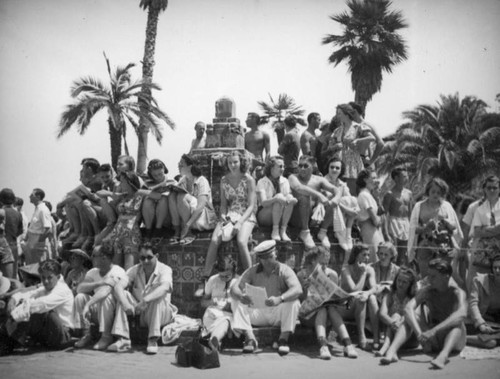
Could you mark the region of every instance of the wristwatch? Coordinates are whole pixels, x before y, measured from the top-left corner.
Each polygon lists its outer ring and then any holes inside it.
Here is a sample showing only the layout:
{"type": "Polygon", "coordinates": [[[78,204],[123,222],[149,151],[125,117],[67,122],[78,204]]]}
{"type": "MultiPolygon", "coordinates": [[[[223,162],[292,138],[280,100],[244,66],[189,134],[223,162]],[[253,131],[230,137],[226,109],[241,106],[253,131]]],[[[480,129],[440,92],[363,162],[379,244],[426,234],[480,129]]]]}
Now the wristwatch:
{"type": "Polygon", "coordinates": [[[282,303],[286,302],[285,301],[284,297],[283,296],[282,294],[280,297],[282,303]]]}

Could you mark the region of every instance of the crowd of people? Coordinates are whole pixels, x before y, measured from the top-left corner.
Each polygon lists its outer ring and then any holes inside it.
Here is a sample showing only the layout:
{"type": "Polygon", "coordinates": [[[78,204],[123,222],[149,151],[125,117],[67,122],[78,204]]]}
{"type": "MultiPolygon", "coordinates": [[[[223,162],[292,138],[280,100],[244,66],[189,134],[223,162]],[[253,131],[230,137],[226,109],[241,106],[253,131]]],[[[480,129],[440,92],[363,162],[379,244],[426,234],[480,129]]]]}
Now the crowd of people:
{"type": "MultiPolygon", "coordinates": [[[[421,345],[424,351],[437,353],[431,364],[443,369],[451,353],[462,349],[467,344],[492,349],[500,339],[500,179],[493,174],[485,179],[480,199],[464,198],[456,205],[447,201],[448,184],[437,176],[428,180],[423,194],[413,194],[408,188],[408,173],[402,168],[395,168],[390,175],[394,185],[382,195],[374,164],[384,144],[372,126],[363,119],[362,108],[355,103],[339,105],[333,122],[324,125],[318,112],[308,115],[308,127],[300,136],[294,116],[285,118],[286,133],[275,157],[270,154],[268,133],[260,129],[261,118],[255,113],[248,113],[245,145],[255,158],[252,162],[236,149],[225,157],[226,173],[220,180],[220,210],[216,213],[209,181],[204,177],[195,153],[183,154],[178,164],[179,175],[169,179],[167,166],[159,158],[149,161],[146,178],[136,175],[134,158],[121,155],[115,169],[90,157],[81,161],[80,180],[57,205],[54,214],[42,188],[34,188],[29,200],[36,207],[30,221],[22,212],[22,201],[7,187],[0,192],[0,277],[1,352],[10,352],[18,344],[37,341],[51,348],[93,346],[95,350],[124,351],[131,349],[128,315],[138,315],[141,325],[148,328],[147,353],[156,354],[162,327],[172,321],[178,309],[170,300],[173,286],[172,269],[159,261],[155,239],[162,238],[166,227],[171,230],[168,246],[192,244],[197,231],[213,231],[197,295],[207,307],[202,321],[217,348],[228,332],[245,336],[243,352],[250,353],[259,349],[252,327],[277,325],[282,329],[276,347],[282,356],[289,352],[288,338],[299,322],[314,327],[322,360],[331,358],[327,330],[330,326],[344,347],[344,355],[350,359],[359,357],[343,320],[352,320],[357,324],[357,348],[374,351],[384,365],[397,362],[399,349],[421,345]],[[350,296],[348,306],[328,303],[306,317],[300,316],[301,302],[309,297],[311,273],[319,271],[350,296]],[[297,228],[305,255],[299,272],[277,260],[277,243],[290,243],[289,227],[297,228]],[[231,259],[218,260],[219,245],[233,238],[237,244],[240,267],[231,259]],[[251,250],[249,244],[255,226],[270,228],[269,238],[251,250]],[[254,304],[256,288],[265,289],[265,302],[254,304]],[[338,273],[330,267],[332,250],[341,269],[338,273]],[[96,342],[90,331],[91,323],[97,324],[100,335],[96,342]],[[476,329],[476,335],[466,336],[466,320],[476,329]],[[369,345],[366,335],[367,318],[374,341],[369,345]],[[36,276],[42,284],[31,283],[36,276]]],[[[198,122],[192,149],[204,149],[204,123],[198,122]]]]}

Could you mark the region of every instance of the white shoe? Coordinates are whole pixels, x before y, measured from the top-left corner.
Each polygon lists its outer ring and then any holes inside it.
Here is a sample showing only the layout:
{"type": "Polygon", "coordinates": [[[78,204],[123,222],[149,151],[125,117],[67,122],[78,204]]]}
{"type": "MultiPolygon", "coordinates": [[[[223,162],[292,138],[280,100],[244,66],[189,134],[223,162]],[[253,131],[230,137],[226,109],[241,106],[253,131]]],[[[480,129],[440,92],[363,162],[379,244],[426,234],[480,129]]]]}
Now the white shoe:
{"type": "Polygon", "coordinates": [[[352,345],[345,346],[344,349],[344,356],[349,358],[354,359],[358,358],[358,354],[353,345],[351,344],[352,345]]]}
{"type": "Polygon", "coordinates": [[[158,347],[157,340],[155,339],[149,339],[148,342],[147,348],[146,350],[147,354],[157,354],[158,352],[158,347]]]}
{"type": "Polygon", "coordinates": [[[306,249],[311,249],[315,247],[315,244],[313,239],[310,233],[309,229],[305,230],[302,230],[299,235],[299,237],[303,242],[305,246],[306,249]]]}
{"type": "Polygon", "coordinates": [[[327,345],[323,345],[325,346],[321,346],[320,351],[320,359],[329,360],[330,360],[332,356],[331,355],[330,351],[327,345]]]}
{"type": "Polygon", "coordinates": [[[282,227],[280,230],[280,232],[281,240],[285,242],[291,242],[291,240],[287,234],[287,229],[286,227],[282,227]]]}
{"type": "MultiPolygon", "coordinates": [[[[349,249],[348,236],[347,238],[345,233],[335,232],[335,235],[339,243],[339,245],[344,251],[348,251],[349,249]]],[[[351,249],[352,247],[352,237],[351,239],[351,249]]]]}
{"type": "Polygon", "coordinates": [[[279,232],[279,228],[277,227],[273,227],[271,235],[271,238],[276,241],[281,241],[281,238],[279,232]]]}
{"type": "Polygon", "coordinates": [[[325,248],[330,249],[331,245],[327,235],[327,231],[321,228],[317,236],[318,239],[325,248]]]}
{"type": "Polygon", "coordinates": [[[128,339],[123,338],[119,338],[119,339],[110,345],[108,346],[106,350],[112,352],[123,352],[127,351],[131,349],[131,341],[128,339]]]}

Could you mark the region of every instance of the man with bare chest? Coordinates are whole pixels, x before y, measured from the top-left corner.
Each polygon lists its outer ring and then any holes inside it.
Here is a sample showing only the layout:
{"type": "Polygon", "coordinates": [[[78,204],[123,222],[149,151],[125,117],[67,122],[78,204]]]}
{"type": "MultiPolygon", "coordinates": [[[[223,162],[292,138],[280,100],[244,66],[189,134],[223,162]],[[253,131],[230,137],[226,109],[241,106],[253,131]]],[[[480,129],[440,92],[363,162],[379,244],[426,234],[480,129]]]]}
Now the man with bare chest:
{"type": "Polygon", "coordinates": [[[300,138],[300,142],[301,150],[303,155],[310,155],[317,158],[317,149],[318,143],[317,138],[315,132],[319,126],[321,122],[321,116],[317,112],[313,112],[309,114],[307,119],[308,123],[308,127],[302,134],[300,138]]]}
{"type": "Polygon", "coordinates": [[[404,186],[408,183],[408,175],[406,171],[402,169],[394,169],[391,173],[391,177],[395,183],[394,187],[383,197],[383,207],[387,214],[386,223],[386,239],[394,244],[397,248],[398,254],[396,262],[399,266],[408,264],[407,249],[410,223],[409,220],[413,203],[413,193],[404,186]]]}
{"type": "Polygon", "coordinates": [[[405,315],[409,326],[415,334],[425,353],[438,352],[437,356],[430,362],[435,369],[443,369],[448,362],[450,353],[454,351],[459,352],[465,347],[466,333],[464,322],[467,315],[467,305],[465,292],[459,288],[451,278],[452,268],[448,262],[438,258],[430,261],[427,279],[429,285],[421,289],[413,299],[409,301],[405,309],[405,315]],[[427,312],[422,312],[425,305],[427,312]]]}
{"type": "Polygon", "coordinates": [[[246,125],[251,129],[245,135],[245,149],[252,153],[254,155],[255,159],[262,162],[267,159],[270,153],[270,137],[268,133],[264,131],[259,128],[261,122],[260,117],[258,114],[252,112],[248,114],[246,121],[246,125]],[[262,156],[265,149],[265,157],[262,156]]]}
{"type": "Polygon", "coordinates": [[[324,178],[316,175],[312,174],[315,163],[315,158],[305,155],[300,158],[298,166],[298,174],[293,174],[288,177],[293,196],[297,198],[298,202],[294,209],[290,223],[295,227],[299,227],[301,231],[299,237],[304,243],[306,249],[312,249],[315,245],[309,230],[309,222],[313,208],[319,203],[325,205],[325,217],[333,217],[330,212],[333,207],[338,205],[340,195],[336,188],[324,178]],[[330,193],[334,196],[330,199],[321,191],[330,193]]]}

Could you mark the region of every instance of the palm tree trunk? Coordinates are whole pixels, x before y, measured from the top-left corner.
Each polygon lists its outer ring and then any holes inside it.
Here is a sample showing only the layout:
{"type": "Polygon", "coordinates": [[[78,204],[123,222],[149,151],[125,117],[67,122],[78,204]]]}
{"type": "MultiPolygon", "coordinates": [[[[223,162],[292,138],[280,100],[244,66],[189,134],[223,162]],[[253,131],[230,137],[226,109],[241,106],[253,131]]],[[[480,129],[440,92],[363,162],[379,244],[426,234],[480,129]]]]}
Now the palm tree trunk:
{"type": "Polygon", "coordinates": [[[116,172],[116,170],[118,158],[121,154],[121,132],[114,127],[111,119],[108,119],[109,132],[110,136],[111,159],[112,165],[116,172]]]}
{"type": "MultiPolygon", "coordinates": [[[[155,47],[159,14],[160,10],[152,6],[148,7],[148,14],[143,62],[143,75],[142,79],[144,83],[151,83],[153,76],[155,47]]],[[[146,168],[148,143],[148,138],[149,128],[142,117],[139,119],[138,142],[137,165],[137,172],[141,174],[145,172],[146,168]]],[[[149,94],[151,91],[143,86],[142,90],[144,94],[149,94]]],[[[150,105],[148,104],[140,104],[145,110],[150,105]]]]}

